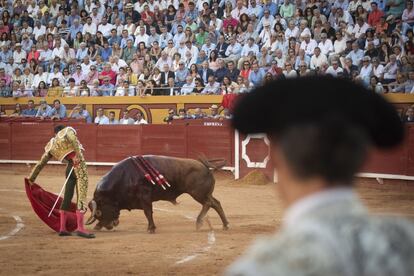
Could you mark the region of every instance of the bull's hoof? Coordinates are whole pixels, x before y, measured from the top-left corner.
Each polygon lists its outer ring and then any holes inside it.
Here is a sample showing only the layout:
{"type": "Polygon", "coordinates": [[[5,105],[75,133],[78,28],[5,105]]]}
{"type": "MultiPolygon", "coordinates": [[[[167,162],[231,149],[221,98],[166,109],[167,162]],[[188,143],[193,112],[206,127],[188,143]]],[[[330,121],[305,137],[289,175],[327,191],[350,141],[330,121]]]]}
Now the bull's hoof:
{"type": "Polygon", "coordinates": [[[229,231],[229,224],[225,225],[223,225],[223,230],[227,231],[228,229],[229,231]]]}
{"type": "Polygon", "coordinates": [[[150,234],[155,234],[155,229],[147,229],[147,232],[150,234]]]}
{"type": "Polygon", "coordinates": [[[98,224],[93,228],[93,229],[97,231],[100,231],[102,228],[102,226],[98,224]]]}
{"type": "Polygon", "coordinates": [[[196,230],[198,231],[202,228],[203,224],[203,222],[201,221],[199,222],[197,222],[196,225],[196,230]]]}

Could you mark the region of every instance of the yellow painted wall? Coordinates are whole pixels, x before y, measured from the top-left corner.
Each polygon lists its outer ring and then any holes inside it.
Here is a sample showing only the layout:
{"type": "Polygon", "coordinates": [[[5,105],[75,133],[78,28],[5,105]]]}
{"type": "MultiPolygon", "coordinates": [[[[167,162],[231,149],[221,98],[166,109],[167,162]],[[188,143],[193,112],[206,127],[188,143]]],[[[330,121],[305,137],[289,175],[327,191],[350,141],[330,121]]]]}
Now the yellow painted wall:
{"type": "MultiPolygon", "coordinates": [[[[222,96],[202,95],[204,96],[152,96],[140,97],[136,96],[114,97],[76,97],[54,98],[45,98],[48,104],[52,106],[54,99],[59,99],[63,104],[68,105],[85,104],[87,109],[94,118],[96,114],[93,114],[93,105],[108,105],[107,109],[104,107],[106,115],[110,111],[115,111],[117,118],[122,109],[110,107],[114,105],[124,105],[128,109],[139,109],[144,111],[144,106],[146,106],[151,114],[152,118],[152,123],[164,123],[163,120],[168,114],[168,106],[172,105],[177,109],[184,108],[186,104],[194,104],[203,106],[205,111],[207,105],[220,104],[222,100],[222,96]],[[161,107],[165,104],[165,108],[161,107]],[[154,105],[154,109],[150,107],[154,105]]],[[[29,98],[21,98],[17,99],[11,98],[0,98],[0,104],[7,115],[12,113],[14,108],[12,107],[17,103],[26,104],[29,98]]],[[[30,98],[35,101],[35,105],[38,105],[41,98],[30,98]]],[[[71,111],[68,107],[68,115],[71,111]]],[[[145,116],[149,115],[144,112],[145,116]]]]}
{"type": "MultiPolygon", "coordinates": [[[[189,104],[200,105],[204,111],[208,112],[208,106],[212,104],[220,104],[223,96],[214,96],[205,95],[201,96],[159,96],[133,97],[129,96],[123,97],[71,97],[59,98],[64,105],[75,105],[81,103],[85,104],[92,116],[95,117],[93,113],[93,105],[109,105],[107,108],[104,106],[105,113],[109,113],[109,111],[115,111],[117,117],[122,112],[120,108],[110,107],[113,105],[124,105],[128,110],[136,108],[144,111],[144,106],[146,106],[152,116],[152,123],[163,123],[163,117],[167,116],[168,108],[167,106],[173,105],[177,110],[184,107],[189,104]],[[161,106],[166,106],[165,108],[161,106]]],[[[414,94],[386,94],[385,97],[391,102],[399,106],[404,106],[414,104],[414,94]]],[[[27,103],[28,98],[21,98],[17,99],[11,98],[0,98],[0,104],[6,112],[6,114],[12,113],[13,107],[16,103],[25,104],[27,103]]],[[[51,105],[56,98],[46,98],[47,103],[51,105]]],[[[37,106],[41,98],[32,98],[37,106]]],[[[149,115],[144,112],[146,118],[149,115]]],[[[188,110],[193,111],[193,107],[188,110]]],[[[68,108],[68,115],[70,111],[68,108]]]]}

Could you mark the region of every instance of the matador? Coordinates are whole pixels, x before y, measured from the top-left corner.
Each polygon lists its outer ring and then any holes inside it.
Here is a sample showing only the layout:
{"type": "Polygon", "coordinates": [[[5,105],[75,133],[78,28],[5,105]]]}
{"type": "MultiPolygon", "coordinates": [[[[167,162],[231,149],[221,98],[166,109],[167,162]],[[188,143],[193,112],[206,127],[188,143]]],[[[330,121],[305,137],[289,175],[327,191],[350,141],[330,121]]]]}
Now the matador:
{"type": "Polygon", "coordinates": [[[88,233],[84,227],[84,215],[87,210],[86,200],[88,185],[88,176],[86,164],[82,151],[84,150],[77,137],[76,131],[71,127],[67,127],[60,125],[55,127],[55,136],[51,138],[45,147],[45,151],[40,160],[33,169],[29,177],[29,182],[34,182],[36,178],[42,169],[52,157],[64,163],[67,163],[66,172],[67,180],[63,200],[60,209],[60,225],[59,236],[68,236],[73,235],[66,229],[66,224],[71,203],[75,189],[77,194],[76,211],[77,227],[74,233],[78,236],[86,238],[95,238],[94,234],[88,233]]]}

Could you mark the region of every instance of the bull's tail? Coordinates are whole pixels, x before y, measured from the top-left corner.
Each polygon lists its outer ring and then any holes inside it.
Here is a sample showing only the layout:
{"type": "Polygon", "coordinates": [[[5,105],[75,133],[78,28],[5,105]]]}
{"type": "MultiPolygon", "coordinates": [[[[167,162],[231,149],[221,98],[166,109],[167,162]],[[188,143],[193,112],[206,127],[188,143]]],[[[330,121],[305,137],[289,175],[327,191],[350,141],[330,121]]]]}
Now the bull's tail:
{"type": "Polygon", "coordinates": [[[216,171],[217,170],[221,170],[226,164],[226,160],[222,158],[218,159],[207,159],[205,155],[202,155],[198,157],[198,159],[204,166],[210,170],[216,171]]]}

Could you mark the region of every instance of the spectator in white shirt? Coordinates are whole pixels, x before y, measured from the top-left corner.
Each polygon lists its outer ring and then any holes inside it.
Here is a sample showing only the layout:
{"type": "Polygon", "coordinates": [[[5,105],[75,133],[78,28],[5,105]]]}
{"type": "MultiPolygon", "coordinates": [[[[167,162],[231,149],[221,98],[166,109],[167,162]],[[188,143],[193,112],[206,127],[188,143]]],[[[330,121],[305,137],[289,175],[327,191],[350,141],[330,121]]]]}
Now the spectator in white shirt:
{"type": "Polygon", "coordinates": [[[352,31],[353,34],[356,39],[358,39],[362,36],[360,35],[365,35],[366,32],[370,27],[365,21],[363,17],[360,17],[356,19],[357,23],[354,27],[352,31]]]}
{"type": "Polygon", "coordinates": [[[250,0],[250,5],[249,5],[247,14],[250,18],[253,14],[254,15],[260,18],[263,16],[263,9],[261,5],[258,5],[256,0],[250,0]]]}
{"type": "Polygon", "coordinates": [[[210,15],[210,19],[211,19],[209,24],[210,26],[214,26],[216,31],[218,31],[218,32],[222,30],[223,23],[221,19],[218,19],[216,14],[215,13],[211,13],[210,15]]]}
{"type": "Polygon", "coordinates": [[[146,47],[149,47],[149,36],[146,34],[145,29],[144,27],[139,27],[135,32],[135,38],[134,47],[137,47],[137,49],[140,42],[144,42],[146,47]]]}
{"type": "Polygon", "coordinates": [[[16,43],[15,46],[15,51],[13,53],[13,58],[15,63],[20,64],[21,64],[22,59],[26,59],[27,54],[26,53],[23,49],[22,51],[22,45],[20,43],[16,43]]]}
{"type": "MultiPolygon", "coordinates": [[[[216,46],[214,43],[211,43],[211,40],[208,36],[205,40],[205,43],[202,45],[201,50],[203,50],[205,52],[206,56],[210,56],[211,51],[215,50],[216,46]]],[[[241,48],[240,49],[241,51],[241,48]]]]}
{"type": "Polygon", "coordinates": [[[38,68],[38,73],[34,76],[32,86],[34,89],[38,88],[40,82],[43,81],[46,85],[48,78],[48,73],[44,72],[43,68],[44,67],[40,66],[38,68]]]}
{"type": "Polygon", "coordinates": [[[364,56],[362,60],[362,64],[363,64],[360,70],[360,72],[358,76],[358,79],[362,81],[363,85],[368,86],[370,82],[370,78],[372,74],[372,70],[371,59],[369,56],[364,56]]]}
{"type": "Polygon", "coordinates": [[[147,124],[149,123],[144,119],[143,114],[141,110],[138,110],[137,114],[136,115],[137,120],[136,120],[134,124],[138,125],[147,124]]]}
{"type": "Polygon", "coordinates": [[[331,76],[338,77],[338,74],[342,74],[343,73],[343,69],[339,66],[339,61],[336,59],[331,61],[331,66],[329,66],[326,72],[326,74],[333,75],[331,76]]]}
{"type": "Polygon", "coordinates": [[[290,20],[288,24],[288,27],[285,31],[285,39],[287,40],[292,37],[297,38],[299,34],[299,29],[295,24],[294,20],[290,20]]]}
{"type": "Polygon", "coordinates": [[[317,46],[317,42],[313,39],[311,39],[311,35],[308,33],[303,33],[305,34],[301,34],[301,36],[303,39],[302,44],[301,42],[300,49],[304,50],[306,55],[311,56],[313,55],[314,51],[314,50],[317,46]]]}
{"type": "Polygon", "coordinates": [[[327,34],[325,33],[321,33],[321,40],[318,45],[318,46],[321,50],[321,53],[327,56],[329,56],[333,51],[333,45],[331,40],[327,38],[327,34]]]}
{"type": "Polygon", "coordinates": [[[186,81],[186,83],[182,86],[180,95],[187,95],[192,93],[195,87],[195,85],[191,76],[187,76],[186,81]]]}
{"type": "Polygon", "coordinates": [[[247,42],[248,43],[244,45],[241,52],[241,57],[239,60],[238,64],[238,68],[242,68],[242,65],[244,61],[249,55],[250,53],[254,55],[254,56],[258,56],[259,52],[259,48],[257,44],[254,43],[254,39],[253,38],[249,38],[247,42]]]}
{"type": "Polygon", "coordinates": [[[384,67],[381,63],[380,65],[380,61],[378,57],[374,57],[372,60],[372,74],[378,78],[380,80],[382,80],[384,75],[384,67]]]}
{"type": "Polygon", "coordinates": [[[330,57],[334,57],[338,58],[343,54],[346,49],[346,42],[345,38],[343,38],[342,34],[340,31],[336,32],[336,39],[333,46],[335,52],[331,53],[330,57]]]}
{"type": "Polygon", "coordinates": [[[95,34],[96,36],[97,28],[96,24],[92,22],[92,19],[89,15],[86,20],[86,24],[83,26],[83,30],[82,32],[84,36],[87,33],[89,33],[94,36],[95,34]]]}
{"type": "Polygon", "coordinates": [[[34,39],[37,40],[38,40],[39,36],[41,36],[45,34],[46,32],[46,28],[43,24],[42,26],[40,20],[36,20],[35,23],[35,27],[34,25],[33,31],[34,39]]]}
{"type": "Polygon", "coordinates": [[[104,114],[104,110],[102,108],[98,108],[97,112],[97,116],[95,117],[94,122],[96,124],[102,125],[109,124],[109,119],[104,114]]]}
{"type": "Polygon", "coordinates": [[[314,50],[314,54],[311,58],[310,65],[310,69],[314,70],[322,67],[322,64],[327,63],[328,60],[327,59],[326,55],[325,55],[321,53],[321,49],[318,47],[317,46],[314,50]]]}
{"type": "Polygon", "coordinates": [[[270,40],[272,31],[271,32],[270,26],[268,22],[265,22],[264,25],[264,27],[260,33],[258,39],[257,39],[259,44],[260,41],[260,45],[266,44],[268,40],[269,41],[270,40]]]}
{"type": "Polygon", "coordinates": [[[244,7],[243,2],[242,0],[237,0],[236,7],[231,13],[231,16],[235,19],[239,20],[240,16],[245,13],[246,15],[248,12],[248,11],[246,7],[244,7]]]}
{"type": "Polygon", "coordinates": [[[109,38],[111,34],[111,30],[112,30],[114,26],[111,24],[107,22],[107,18],[106,16],[102,18],[102,22],[98,27],[98,31],[100,31],[103,35],[104,37],[109,38]]]}
{"type": "Polygon", "coordinates": [[[236,41],[236,37],[234,36],[233,35],[230,39],[230,43],[226,50],[225,54],[227,57],[223,59],[226,63],[229,61],[237,62],[237,61],[240,57],[240,56],[242,49],[241,45],[236,41]]]}
{"type": "Polygon", "coordinates": [[[275,19],[273,15],[271,15],[269,10],[267,9],[264,10],[264,15],[260,20],[257,26],[256,32],[260,33],[265,23],[269,23],[270,27],[273,28],[275,19]]]}

